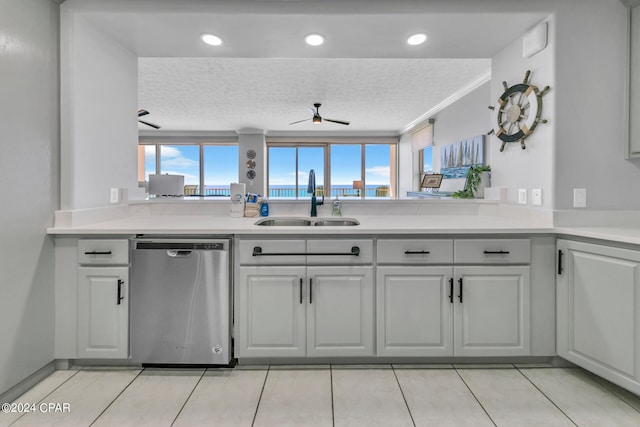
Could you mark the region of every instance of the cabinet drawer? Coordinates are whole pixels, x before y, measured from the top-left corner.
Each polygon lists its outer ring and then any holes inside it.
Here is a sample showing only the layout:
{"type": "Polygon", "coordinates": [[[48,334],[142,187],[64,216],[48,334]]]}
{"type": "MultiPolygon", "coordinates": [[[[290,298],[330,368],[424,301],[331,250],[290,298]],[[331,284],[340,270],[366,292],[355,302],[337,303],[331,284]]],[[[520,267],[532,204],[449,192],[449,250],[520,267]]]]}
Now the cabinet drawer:
{"type": "Polygon", "coordinates": [[[352,265],[361,264],[372,264],[373,260],[373,240],[347,239],[328,239],[324,240],[318,239],[316,240],[307,240],[307,265],[329,264],[334,265],[341,264],[348,264],[352,265]]]}
{"type": "Polygon", "coordinates": [[[377,262],[383,264],[418,264],[422,265],[431,264],[449,264],[453,263],[453,240],[421,239],[386,239],[377,241],[377,262]]]}
{"type": "Polygon", "coordinates": [[[129,258],[129,241],[122,239],[117,240],[99,239],[82,239],[78,241],[78,260],[79,264],[88,265],[127,265],[129,258]]]}
{"type": "Polygon", "coordinates": [[[240,240],[238,247],[240,264],[245,265],[272,265],[276,264],[299,265],[304,265],[306,262],[306,245],[304,240],[240,240]]]}
{"type": "Polygon", "coordinates": [[[478,239],[470,240],[455,240],[454,247],[454,257],[455,263],[478,264],[526,264],[530,263],[530,239],[478,239]]]}

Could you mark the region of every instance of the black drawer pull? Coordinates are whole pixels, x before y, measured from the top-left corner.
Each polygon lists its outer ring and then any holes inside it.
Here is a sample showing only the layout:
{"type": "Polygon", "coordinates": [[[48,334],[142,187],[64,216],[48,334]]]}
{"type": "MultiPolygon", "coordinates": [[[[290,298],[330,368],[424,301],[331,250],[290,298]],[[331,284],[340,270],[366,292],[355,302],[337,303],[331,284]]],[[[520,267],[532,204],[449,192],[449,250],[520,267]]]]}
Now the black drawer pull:
{"type": "Polygon", "coordinates": [[[453,303],[454,296],[453,295],[454,279],[452,278],[450,278],[449,281],[450,288],[449,293],[449,297],[450,303],[454,304],[453,303]]]}
{"type": "Polygon", "coordinates": [[[360,256],[360,248],[356,246],[352,247],[350,252],[336,253],[338,252],[318,253],[281,253],[263,253],[261,247],[257,246],[253,248],[252,256],[360,256]]]}
{"type": "Polygon", "coordinates": [[[459,286],[459,290],[460,292],[458,296],[460,304],[461,303],[463,302],[463,281],[462,277],[458,279],[459,286]]]}
{"type": "Polygon", "coordinates": [[[490,251],[486,250],[485,249],[484,254],[498,254],[503,255],[510,254],[510,252],[508,251],[502,251],[504,250],[496,251],[490,251]]]}
{"type": "Polygon", "coordinates": [[[423,251],[425,250],[419,251],[414,251],[406,250],[404,253],[408,255],[415,254],[430,254],[430,252],[428,251],[423,251]]]}
{"type": "Polygon", "coordinates": [[[87,251],[89,252],[84,252],[85,255],[111,255],[112,253],[112,251],[87,251]]]}

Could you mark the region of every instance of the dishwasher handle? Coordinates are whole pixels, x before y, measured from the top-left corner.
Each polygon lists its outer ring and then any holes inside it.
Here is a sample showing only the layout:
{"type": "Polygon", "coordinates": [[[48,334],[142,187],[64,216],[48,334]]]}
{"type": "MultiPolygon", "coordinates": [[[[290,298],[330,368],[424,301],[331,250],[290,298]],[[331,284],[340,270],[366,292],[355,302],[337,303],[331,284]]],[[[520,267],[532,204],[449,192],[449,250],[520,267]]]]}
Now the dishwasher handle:
{"type": "Polygon", "coordinates": [[[175,258],[183,258],[188,257],[192,254],[192,250],[167,250],[166,252],[168,257],[175,258]]]}

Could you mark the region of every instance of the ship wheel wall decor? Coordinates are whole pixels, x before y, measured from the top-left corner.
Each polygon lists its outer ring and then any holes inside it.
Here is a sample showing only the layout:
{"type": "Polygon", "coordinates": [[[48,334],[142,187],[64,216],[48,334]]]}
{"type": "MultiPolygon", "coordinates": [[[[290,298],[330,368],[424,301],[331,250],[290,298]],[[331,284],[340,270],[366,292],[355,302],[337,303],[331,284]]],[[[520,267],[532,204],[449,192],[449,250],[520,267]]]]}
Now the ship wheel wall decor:
{"type": "Polygon", "coordinates": [[[547,85],[541,90],[536,86],[529,83],[531,72],[527,70],[523,82],[510,87],[505,80],[503,84],[505,91],[499,98],[497,107],[489,106],[492,111],[496,111],[495,118],[498,128],[497,130],[493,129],[487,135],[495,134],[502,142],[500,149],[502,153],[507,143],[520,142],[521,148],[526,149],[525,140],[535,129],[538,123],[547,123],[547,119],[541,119],[542,109],[542,96],[551,88],[547,85]]]}

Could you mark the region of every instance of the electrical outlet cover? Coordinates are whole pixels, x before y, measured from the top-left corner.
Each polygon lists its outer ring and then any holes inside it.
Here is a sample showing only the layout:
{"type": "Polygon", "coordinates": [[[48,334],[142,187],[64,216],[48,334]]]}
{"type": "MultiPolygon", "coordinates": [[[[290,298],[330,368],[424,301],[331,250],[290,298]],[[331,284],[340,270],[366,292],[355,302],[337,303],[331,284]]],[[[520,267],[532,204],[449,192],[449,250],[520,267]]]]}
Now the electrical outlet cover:
{"type": "Polygon", "coordinates": [[[518,203],[521,204],[527,204],[527,189],[519,189],[518,192],[518,203]]]}
{"type": "Polygon", "coordinates": [[[573,191],[573,207],[576,208],[585,208],[586,206],[586,199],[587,195],[586,192],[587,192],[586,188],[574,188],[573,191]]]}
{"type": "Polygon", "coordinates": [[[532,200],[532,204],[536,206],[541,206],[542,204],[542,189],[532,189],[532,194],[531,192],[532,200]]]}

